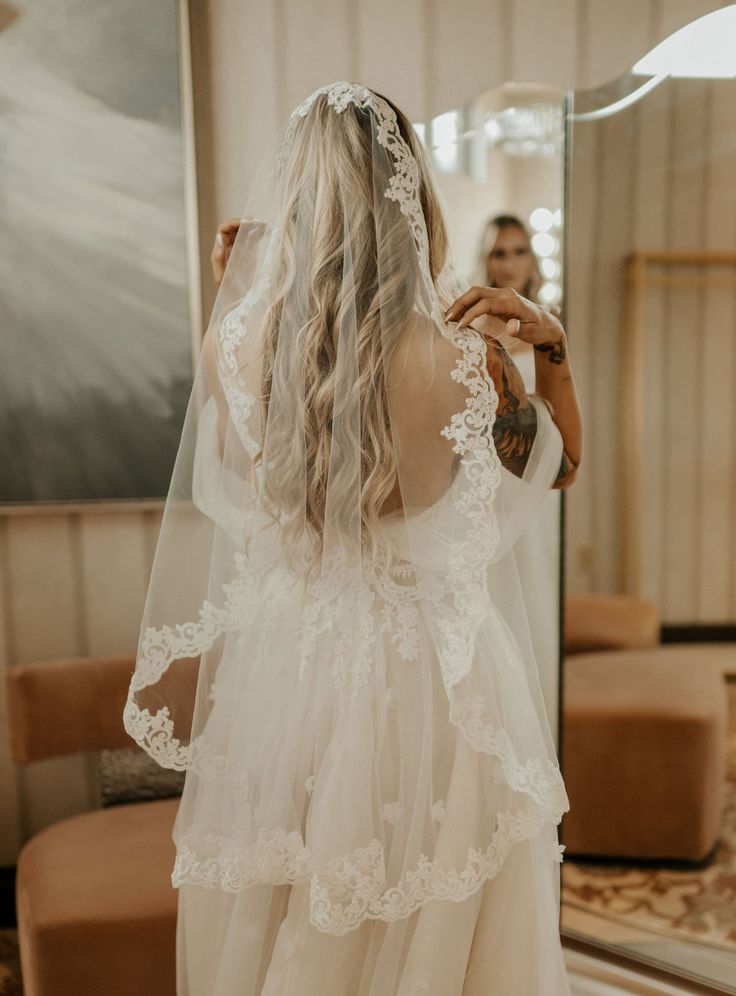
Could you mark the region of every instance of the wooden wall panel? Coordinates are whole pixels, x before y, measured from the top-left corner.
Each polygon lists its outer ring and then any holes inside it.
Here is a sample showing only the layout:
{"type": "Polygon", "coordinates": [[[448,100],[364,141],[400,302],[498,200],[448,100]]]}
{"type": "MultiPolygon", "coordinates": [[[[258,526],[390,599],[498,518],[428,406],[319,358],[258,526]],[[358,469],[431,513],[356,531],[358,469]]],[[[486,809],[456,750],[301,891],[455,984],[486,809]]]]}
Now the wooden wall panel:
{"type": "Polygon", "coordinates": [[[678,30],[688,23],[704,15],[728,4],[727,0],[715,3],[710,0],[660,0],[652,5],[655,22],[654,28],[655,36],[653,44],[678,30]]]}
{"type": "Polygon", "coordinates": [[[426,38],[428,26],[427,5],[419,0],[411,0],[398,4],[393,0],[376,0],[369,5],[357,3],[357,67],[354,72],[355,79],[398,101],[398,94],[406,94],[406,98],[400,106],[413,121],[423,120],[427,114],[427,65],[425,57],[426,38]]]}
{"type": "MultiPolygon", "coordinates": [[[[653,290],[646,297],[644,345],[644,363],[648,372],[644,402],[644,422],[648,427],[648,443],[642,464],[642,524],[651,541],[642,548],[640,583],[642,594],[659,602],[661,597],[661,559],[656,553],[663,548],[663,518],[661,513],[665,499],[662,455],[665,448],[665,427],[660,415],[665,403],[664,378],[665,333],[667,301],[664,289],[653,290]]],[[[633,203],[633,248],[651,249],[668,246],[669,199],[667,195],[671,155],[670,90],[660,88],[636,105],[634,112],[637,119],[637,170],[633,203]]]]}
{"type": "MultiPolygon", "coordinates": [[[[700,406],[696,400],[702,388],[702,350],[696,345],[702,333],[703,290],[696,286],[670,287],[665,345],[665,423],[667,427],[664,455],[665,467],[662,613],[667,620],[686,620],[692,617],[695,599],[696,530],[699,513],[697,505],[697,479],[702,470],[700,455],[700,406]]],[[[705,82],[696,80],[679,80],[666,84],[672,92],[672,111],[669,121],[671,132],[671,181],[668,189],[670,212],[669,249],[704,249],[703,215],[704,167],[708,157],[703,124],[707,119],[705,82]]],[[[672,268],[672,274],[687,278],[690,268],[672,268]]]]}
{"type": "Polygon", "coordinates": [[[570,86],[570,80],[578,82],[578,68],[577,10],[575,0],[559,0],[555,3],[540,4],[537,0],[514,0],[510,33],[503,43],[509,46],[511,60],[510,71],[512,80],[537,82],[564,88],[570,86]]]}
{"type": "MultiPolygon", "coordinates": [[[[699,555],[696,577],[697,616],[705,622],[736,618],[736,593],[734,583],[734,563],[736,559],[736,463],[733,458],[736,444],[736,287],[710,287],[706,296],[698,345],[702,353],[703,387],[697,399],[702,430],[702,466],[708,470],[699,479],[699,555]],[[724,500],[724,495],[731,495],[731,501],[724,500]]],[[[732,94],[733,84],[714,81],[709,86],[707,129],[708,153],[703,224],[705,243],[714,250],[732,250],[736,242],[736,151],[736,100],[732,94]]]]}
{"type": "Polygon", "coordinates": [[[579,11],[585,11],[585,41],[580,47],[580,60],[578,80],[578,87],[590,87],[615,78],[628,70],[636,60],[650,50],[656,38],[654,19],[654,4],[643,4],[638,0],[618,0],[616,4],[587,3],[583,1],[577,5],[579,11]]]}
{"type": "MultiPolygon", "coordinates": [[[[60,514],[54,515],[33,515],[9,518],[6,523],[7,534],[5,548],[9,585],[8,600],[13,632],[13,651],[9,666],[22,662],[77,654],[82,651],[84,608],[79,574],[80,554],[77,516],[60,514]]],[[[47,761],[18,769],[19,835],[24,839],[55,819],[88,809],[91,803],[86,763],[82,756],[47,761]]]]}
{"type": "MultiPolygon", "coordinates": [[[[210,105],[198,109],[206,134],[212,141],[211,176],[199,179],[212,183],[214,190],[214,214],[202,223],[202,256],[209,258],[217,224],[228,217],[241,215],[245,210],[248,190],[259,164],[265,144],[271,140],[286,108],[283,38],[282,0],[267,4],[251,0],[226,4],[227,17],[210,16],[208,22],[209,50],[206,54],[209,66],[210,105]]],[[[212,280],[208,272],[206,282],[212,280]]]]}
{"type": "MultiPolygon", "coordinates": [[[[7,746],[7,736],[3,736],[0,752],[0,866],[13,865],[21,842],[20,814],[21,810],[21,789],[19,783],[19,771],[10,758],[7,746]]],[[[8,546],[8,520],[0,517],[0,669],[4,675],[14,656],[13,623],[10,594],[12,581],[7,552],[8,546]]],[[[3,680],[0,684],[0,730],[6,734],[6,703],[5,684],[3,680]]]]}
{"type": "MultiPolygon", "coordinates": [[[[616,383],[621,331],[621,262],[630,250],[736,250],[736,211],[732,177],[735,171],[733,83],[728,81],[669,80],[624,114],[576,126],[572,216],[570,338],[587,341],[576,367],[582,399],[595,398],[593,409],[586,409],[584,466],[578,482],[569,495],[571,512],[589,511],[592,523],[574,513],[568,519],[568,563],[575,563],[591,543],[600,560],[589,574],[569,572],[570,590],[619,591],[624,578],[617,577],[624,510],[618,479],[623,470],[619,442],[623,396],[616,383]],[[595,140],[600,160],[596,165],[585,147],[595,140]],[[580,225],[580,214],[588,218],[587,228],[580,225]]],[[[733,623],[736,496],[733,453],[736,380],[736,291],[733,266],[709,273],[731,283],[718,288],[694,283],[699,269],[685,265],[654,270],[657,275],[677,277],[677,286],[647,287],[643,334],[645,386],[644,395],[641,510],[643,534],[638,590],[657,601],[666,623],[733,623]]]]}
{"type": "Polygon", "coordinates": [[[620,331],[622,320],[622,262],[632,242],[633,217],[629,205],[633,202],[636,158],[631,154],[636,142],[636,115],[630,114],[604,119],[601,129],[601,161],[598,194],[603,209],[598,214],[602,226],[597,234],[597,258],[599,262],[595,285],[614,288],[607,297],[597,293],[597,319],[593,325],[595,338],[592,345],[594,379],[590,389],[597,413],[594,419],[589,460],[596,483],[593,496],[594,527],[599,554],[596,565],[595,582],[597,590],[616,590],[620,583],[620,521],[621,499],[620,447],[618,423],[622,393],[620,331]]]}
{"type": "Polygon", "coordinates": [[[349,31],[353,22],[351,5],[345,0],[310,0],[309,4],[301,0],[281,0],[284,5],[284,34],[282,40],[284,51],[285,97],[288,106],[281,112],[286,114],[319,86],[334,79],[349,79],[358,72],[358,39],[349,31]]]}
{"type": "Polygon", "coordinates": [[[600,224],[595,184],[590,178],[599,176],[600,147],[594,127],[582,126],[575,132],[572,184],[575,193],[573,202],[568,208],[570,237],[567,249],[568,281],[566,306],[570,351],[583,418],[583,443],[581,468],[574,487],[566,492],[566,585],[571,592],[589,591],[593,588],[597,554],[593,520],[594,477],[590,471],[589,456],[594,437],[592,427],[596,411],[592,394],[592,371],[595,337],[595,297],[590,291],[597,266],[597,243],[595,235],[600,224]]]}
{"type": "MultiPolygon", "coordinates": [[[[647,373],[643,409],[643,420],[647,430],[647,443],[641,464],[642,470],[641,518],[643,531],[648,540],[641,548],[640,576],[639,587],[642,595],[661,605],[663,577],[661,552],[666,543],[663,511],[666,499],[665,464],[663,459],[667,441],[666,425],[660,415],[665,407],[665,371],[667,299],[665,289],[659,288],[650,290],[646,297],[643,360],[647,373]]],[[[631,510],[624,508],[622,514],[636,514],[631,510]]]]}
{"type": "Polygon", "coordinates": [[[113,516],[80,516],[80,564],[83,602],[84,652],[90,654],[122,654],[135,652],[146,591],[148,560],[147,539],[140,513],[130,512],[113,516]]]}
{"type": "Polygon", "coordinates": [[[81,618],[83,613],[78,571],[79,553],[76,515],[54,515],[15,516],[7,520],[7,568],[10,584],[8,595],[14,635],[13,659],[10,664],[79,653],[81,646],[81,618]]]}
{"type": "Polygon", "coordinates": [[[481,7],[476,0],[461,0],[455,3],[444,3],[434,0],[431,7],[433,25],[429,33],[429,51],[425,54],[429,82],[426,113],[436,113],[462,106],[477,92],[497,86],[509,80],[538,81],[538,68],[532,64],[526,64],[520,76],[512,64],[513,3],[509,0],[491,0],[481,7]]]}

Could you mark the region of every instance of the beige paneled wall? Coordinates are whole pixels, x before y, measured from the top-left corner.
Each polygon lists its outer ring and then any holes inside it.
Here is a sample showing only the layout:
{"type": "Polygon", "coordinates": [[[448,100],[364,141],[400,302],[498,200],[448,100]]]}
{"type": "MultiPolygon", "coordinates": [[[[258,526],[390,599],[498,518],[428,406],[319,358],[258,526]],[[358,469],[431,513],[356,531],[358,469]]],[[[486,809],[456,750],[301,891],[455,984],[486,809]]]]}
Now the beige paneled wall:
{"type": "MultiPolygon", "coordinates": [[[[712,0],[622,0],[614,5],[602,0],[456,0],[452,3],[440,0],[374,0],[370,3],[348,0],[221,0],[210,4],[207,18],[201,8],[196,20],[210,37],[211,65],[212,146],[217,218],[239,213],[259,154],[258,136],[268,134],[313,88],[334,79],[345,78],[364,82],[396,100],[413,120],[420,120],[466,103],[475,93],[510,80],[545,83],[563,88],[592,86],[617,76],[657,41],[689,20],[722,5],[712,0]]],[[[204,247],[209,251],[210,236],[216,219],[203,226],[204,247]]]]}
{"type": "MultiPolygon", "coordinates": [[[[261,142],[296,103],[317,86],[340,77],[365,82],[396,100],[415,121],[464,104],[477,92],[509,80],[545,83],[561,87],[593,85],[619,74],[660,38],[697,16],[722,5],[708,0],[597,0],[370,0],[192,0],[191,11],[204,312],[207,317],[214,296],[208,277],[208,259],[214,230],[219,220],[240,213],[260,154],[261,142]]],[[[39,658],[79,653],[133,651],[160,513],[143,506],[137,509],[57,510],[0,516],[0,596],[0,668],[39,658]]],[[[81,758],[69,758],[20,770],[9,762],[3,736],[0,759],[0,864],[13,863],[19,844],[44,824],[95,804],[94,768],[81,758]]],[[[590,346],[582,341],[574,345],[577,362],[590,359],[590,346]]]]}
{"type": "MultiPolygon", "coordinates": [[[[101,506],[97,509],[6,511],[0,518],[0,639],[3,668],[26,661],[87,654],[111,654],[133,652],[160,521],[160,510],[150,502],[136,506],[101,506]]],[[[19,844],[31,834],[56,819],[88,809],[97,803],[94,770],[85,757],[69,757],[16,768],[8,757],[5,730],[4,688],[1,684],[3,737],[0,755],[0,863],[12,864],[19,844]]]]}
{"type": "Polygon", "coordinates": [[[623,260],[632,250],[736,251],[736,144],[736,83],[688,79],[667,81],[626,112],[595,122],[579,122],[574,133],[570,263],[570,326],[585,413],[585,459],[577,484],[568,494],[568,584],[569,590],[622,591],[623,514],[640,512],[641,520],[641,568],[633,586],[659,603],[664,623],[733,623],[736,619],[736,478],[733,456],[736,439],[736,271],[732,265],[709,273],[731,286],[693,284],[699,268],[686,265],[655,270],[654,277],[677,277],[677,286],[651,286],[646,290],[643,326],[642,480],[639,499],[630,511],[623,503],[621,429],[623,260]]]}

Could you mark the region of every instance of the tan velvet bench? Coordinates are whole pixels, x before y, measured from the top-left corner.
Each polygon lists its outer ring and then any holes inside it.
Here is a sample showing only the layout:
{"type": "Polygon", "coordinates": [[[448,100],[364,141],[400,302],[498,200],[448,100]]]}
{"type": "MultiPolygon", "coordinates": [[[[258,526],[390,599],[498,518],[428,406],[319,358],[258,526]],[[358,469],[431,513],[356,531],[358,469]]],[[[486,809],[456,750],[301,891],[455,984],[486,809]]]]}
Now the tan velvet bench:
{"type": "Polygon", "coordinates": [[[657,611],[653,603],[629,596],[570,596],[566,601],[565,657],[563,671],[563,721],[561,763],[571,808],[564,818],[560,834],[568,856],[703,861],[718,842],[724,801],[728,708],[725,673],[733,669],[736,645],[659,644],[657,611]],[[591,650],[597,643],[606,649],[591,650]]]}
{"type": "MultiPolygon", "coordinates": [[[[65,819],[43,829],[23,845],[17,863],[16,896],[19,939],[24,996],[175,996],[175,943],[177,895],[169,880],[175,853],[171,833],[179,799],[174,798],[112,806],[65,819]]],[[[122,712],[134,663],[131,657],[75,658],[13,666],[6,673],[8,719],[12,759],[21,764],[77,752],[134,746],[122,725],[122,712]]]]}

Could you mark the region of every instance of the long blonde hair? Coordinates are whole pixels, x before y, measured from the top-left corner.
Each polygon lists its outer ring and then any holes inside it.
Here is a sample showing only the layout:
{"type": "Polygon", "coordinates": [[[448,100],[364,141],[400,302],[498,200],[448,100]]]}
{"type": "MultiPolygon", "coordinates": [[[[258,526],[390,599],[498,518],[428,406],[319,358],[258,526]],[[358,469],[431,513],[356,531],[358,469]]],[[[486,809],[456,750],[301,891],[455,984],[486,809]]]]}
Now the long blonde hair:
{"type": "MultiPolygon", "coordinates": [[[[360,436],[349,441],[361,453],[358,483],[354,461],[329,481],[336,495],[354,495],[360,486],[360,524],[356,520],[356,503],[346,499],[344,508],[331,504],[331,519],[347,538],[359,534],[373,546],[373,527],[398,483],[396,452],[391,434],[384,365],[411,315],[417,273],[408,262],[416,256],[409,226],[396,205],[391,215],[390,258],[381,257],[380,296],[374,203],[373,112],[351,103],[338,114],[321,94],[297,128],[286,164],[278,252],[281,263],[273,301],[266,317],[262,382],[264,426],[276,379],[294,374],[293,363],[303,366],[304,398],[284,399],[292,408],[276,421],[281,428],[268,433],[268,468],[263,491],[280,521],[283,535],[295,541],[305,533],[322,549],[336,397],[337,336],[344,309],[356,307],[358,374],[353,390],[359,392],[360,436]],[[278,351],[279,331],[289,292],[301,262],[295,257],[299,213],[307,202],[310,233],[308,290],[301,304],[297,348],[278,351]],[[341,203],[346,207],[348,230],[356,235],[352,255],[352,288],[343,296],[344,212],[335,208],[341,203]],[[317,164],[306,175],[304,163],[317,164]]],[[[399,131],[417,161],[420,175],[420,197],[428,235],[430,270],[433,281],[443,266],[447,250],[446,227],[425,154],[409,120],[391,101],[383,97],[397,116],[399,131]]],[[[389,175],[378,179],[388,187],[389,175]]]]}

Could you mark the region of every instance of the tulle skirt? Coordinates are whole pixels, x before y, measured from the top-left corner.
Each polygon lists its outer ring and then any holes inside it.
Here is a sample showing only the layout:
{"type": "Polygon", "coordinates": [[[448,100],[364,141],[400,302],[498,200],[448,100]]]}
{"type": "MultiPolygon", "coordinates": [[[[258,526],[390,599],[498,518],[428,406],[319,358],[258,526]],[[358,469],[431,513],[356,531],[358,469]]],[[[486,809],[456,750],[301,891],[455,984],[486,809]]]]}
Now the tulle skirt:
{"type": "MultiPolygon", "coordinates": [[[[460,870],[460,882],[466,885],[453,900],[451,888],[433,897],[423,896],[414,910],[406,915],[406,869],[385,836],[382,869],[400,868],[370,894],[385,900],[393,880],[404,884],[397,892],[405,908],[396,919],[365,918],[336,936],[313,923],[316,904],[309,864],[300,880],[285,884],[233,878],[233,867],[222,860],[223,851],[201,852],[190,841],[199,839],[195,812],[221,813],[211,784],[199,793],[197,806],[188,798],[180,808],[178,875],[177,996],[425,996],[570,996],[559,934],[559,866],[557,828],[551,820],[499,849],[497,871],[476,863],[470,868],[488,871],[489,878],[466,878],[465,855],[475,842],[480,856],[493,836],[494,822],[488,799],[498,799],[498,813],[506,812],[511,792],[495,759],[469,745],[463,732],[445,721],[442,751],[452,758],[443,795],[442,819],[432,848],[425,833],[421,838],[435,864],[460,870]]],[[[321,818],[297,838],[316,849],[320,845],[333,848],[329,812],[320,810],[321,818]]],[[[352,779],[356,798],[369,793],[358,766],[346,769],[343,793],[352,779]]],[[[327,881],[326,892],[351,910],[353,881],[341,894],[327,881]]],[[[265,875],[279,879],[278,855],[265,848],[265,875]]],[[[418,816],[424,805],[422,790],[412,786],[418,816]]],[[[366,821],[362,840],[380,832],[366,821]]],[[[333,821],[342,823],[345,810],[336,803],[333,821]]],[[[414,703],[415,723],[421,726],[422,705],[414,703]]],[[[384,821],[385,829],[397,834],[398,824],[384,821]]],[[[405,837],[398,835],[396,848],[406,849],[405,837]]],[[[249,860],[245,862],[246,873],[253,874],[249,860]]]]}
{"type": "Polygon", "coordinates": [[[558,932],[557,865],[549,861],[544,832],[513,847],[500,872],[462,902],[430,901],[406,919],[388,923],[369,919],[346,936],[334,937],[320,931],[309,922],[309,884],[274,886],[260,885],[235,894],[186,885],[180,887],[177,932],[177,996],[416,996],[569,996],[570,990],[558,932]]]}
{"type": "Polygon", "coordinates": [[[551,740],[528,638],[507,620],[525,621],[517,599],[510,599],[508,566],[498,566],[503,582],[483,596],[481,613],[473,619],[472,666],[447,678],[453,656],[438,657],[457,643],[452,628],[439,631],[437,611],[399,602],[346,603],[347,593],[337,588],[326,601],[335,611],[315,617],[305,645],[303,627],[281,607],[293,604],[280,578],[261,600],[259,610],[222,638],[198,764],[188,772],[173,832],[178,854],[171,881],[179,890],[177,953],[178,996],[404,996],[567,996],[569,992],[559,933],[559,881],[561,854],[556,826],[569,805],[551,740]]]}

